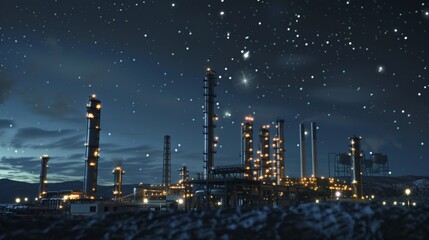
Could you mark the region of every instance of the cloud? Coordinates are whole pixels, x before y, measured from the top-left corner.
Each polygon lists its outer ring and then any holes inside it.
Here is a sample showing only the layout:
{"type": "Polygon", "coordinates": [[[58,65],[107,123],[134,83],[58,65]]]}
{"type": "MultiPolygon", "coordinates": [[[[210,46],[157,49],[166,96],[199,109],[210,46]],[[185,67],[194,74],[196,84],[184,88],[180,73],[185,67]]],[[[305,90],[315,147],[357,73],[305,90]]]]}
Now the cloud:
{"type": "Polygon", "coordinates": [[[15,124],[16,123],[12,120],[4,119],[0,119],[0,129],[10,128],[10,126],[14,126],[15,124]]]}
{"type": "Polygon", "coordinates": [[[116,153],[121,154],[142,154],[142,157],[144,153],[145,154],[149,153],[149,154],[157,152],[154,148],[148,145],[141,145],[133,147],[128,147],[118,148],[114,149],[110,147],[106,148],[106,149],[103,147],[102,151],[108,153],[112,153],[112,154],[116,153]]]}
{"type": "Polygon", "coordinates": [[[49,95],[32,92],[22,92],[21,94],[26,96],[23,99],[32,111],[43,116],[47,116],[58,119],[75,121],[77,119],[75,116],[79,115],[80,111],[73,107],[72,108],[73,99],[63,92],[53,93],[49,95]]]}
{"type": "Polygon", "coordinates": [[[12,77],[5,72],[4,69],[1,69],[0,72],[0,104],[3,104],[4,102],[8,97],[11,93],[11,89],[13,88],[13,84],[12,77]]]}
{"type": "Polygon", "coordinates": [[[44,148],[52,149],[56,148],[63,149],[71,150],[82,149],[82,153],[84,150],[84,145],[85,141],[83,137],[80,135],[74,135],[76,136],[72,136],[60,139],[60,140],[42,145],[26,146],[28,147],[36,149],[46,149],[44,148]]]}
{"type": "Polygon", "coordinates": [[[0,161],[3,165],[4,166],[10,166],[10,169],[14,169],[16,170],[18,169],[22,171],[30,172],[36,170],[40,169],[40,163],[38,158],[28,157],[1,157],[0,161]]]}
{"type": "Polygon", "coordinates": [[[46,139],[60,137],[67,135],[75,131],[67,129],[63,130],[59,129],[60,130],[46,130],[38,128],[32,127],[29,128],[24,128],[18,129],[18,130],[11,142],[12,146],[18,148],[22,147],[23,143],[27,142],[28,141],[33,141],[37,139],[46,139]]]}

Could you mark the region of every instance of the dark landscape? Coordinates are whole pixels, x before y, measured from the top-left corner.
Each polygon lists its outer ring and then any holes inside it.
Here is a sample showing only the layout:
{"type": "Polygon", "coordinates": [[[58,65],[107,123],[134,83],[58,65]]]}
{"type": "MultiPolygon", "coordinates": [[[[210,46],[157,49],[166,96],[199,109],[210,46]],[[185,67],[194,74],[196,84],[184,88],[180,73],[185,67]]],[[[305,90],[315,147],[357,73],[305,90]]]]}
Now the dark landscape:
{"type": "Polygon", "coordinates": [[[321,204],[310,203],[284,208],[271,208],[267,207],[252,209],[241,208],[183,212],[135,212],[102,214],[89,217],[76,216],[22,217],[0,217],[0,239],[429,239],[429,208],[425,206],[414,208],[387,206],[382,206],[374,203],[328,202],[321,204]]]}

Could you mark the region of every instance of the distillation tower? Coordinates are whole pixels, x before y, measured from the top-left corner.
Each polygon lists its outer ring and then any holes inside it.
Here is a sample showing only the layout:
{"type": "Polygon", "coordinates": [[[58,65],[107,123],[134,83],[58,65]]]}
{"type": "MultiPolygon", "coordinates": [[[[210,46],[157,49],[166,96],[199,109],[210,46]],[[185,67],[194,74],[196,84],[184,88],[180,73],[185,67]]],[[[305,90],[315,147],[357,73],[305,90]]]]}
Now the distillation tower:
{"type": "Polygon", "coordinates": [[[244,168],[244,179],[249,179],[249,180],[253,179],[253,175],[254,167],[252,166],[253,162],[253,120],[254,120],[252,116],[246,116],[245,118],[245,122],[241,124],[242,135],[241,152],[242,164],[244,168]]]}
{"type": "Polygon", "coordinates": [[[119,165],[114,168],[112,172],[112,173],[114,176],[114,190],[113,192],[115,201],[120,199],[122,195],[122,191],[123,175],[125,173],[120,165],[119,165]]]}
{"type": "Polygon", "coordinates": [[[41,170],[40,174],[39,193],[39,199],[46,197],[47,176],[48,163],[49,157],[48,155],[44,155],[40,158],[41,160],[41,170]]]}
{"type": "Polygon", "coordinates": [[[204,171],[204,179],[211,179],[211,173],[214,168],[214,162],[215,146],[217,143],[214,135],[215,121],[217,117],[214,112],[215,87],[217,85],[216,74],[211,68],[207,68],[206,72],[206,76],[204,79],[204,95],[205,99],[204,116],[204,164],[205,162],[204,171]]]}
{"type": "Polygon", "coordinates": [[[362,137],[358,137],[354,136],[353,137],[349,137],[350,143],[350,153],[352,165],[353,166],[352,173],[352,177],[353,177],[352,181],[354,197],[361,199],[363,195],[362,172],[362,154],[360,140],[361,142],[362,137]]]}
{"type": "Polygon", "coordinates": [[[284,120],[282,119],[277,118],[276,123],[276,136],[273,140],[273,144],[275,153],[275,157],[276,173],[275,172],[276,178],[276,184],[279,185],[285,178],[285,158],[284,137],[284,120]]]}
{"type": "Polygon", "coordinates": [[[259,147],[260,169],[261,169],[260,174],[260,179],[264,180],[265,181],[269,181],[273,179],[274,171],[273,165],[271,160],[270,159],[270,138],[269,125],[264,125],[260,127],[259,136],[259,147]]]}
{"type": "Polygon", "coordinates": [[[89,101],[87,104],[87,112],[86,116],[87,120],[87,126],[86,147],[85,156],[86,160],[85,169],[84,190],[86,197],[94,199],[97,188],[97,182],[98,166],[99,152],[100,122],[101,102],[97,99],[95,93],[89,97],[89,101]]]}
{"type": "Polygon", "coordinates": [[[164,141],[163,160],[163,173],[162,186],[165,188],[166,194],[167,192],[168,194],[171,183],[171,138],[169,135],[165,135],[164,137],[164,141]]]}

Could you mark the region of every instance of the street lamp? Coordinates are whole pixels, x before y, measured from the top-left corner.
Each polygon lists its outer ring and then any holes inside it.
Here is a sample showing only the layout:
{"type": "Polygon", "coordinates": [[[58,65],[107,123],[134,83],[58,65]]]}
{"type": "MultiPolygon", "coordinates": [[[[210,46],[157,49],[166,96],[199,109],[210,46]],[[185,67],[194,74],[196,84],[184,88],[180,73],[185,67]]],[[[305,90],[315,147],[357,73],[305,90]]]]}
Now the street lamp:
{"type": "Polygon", "coordinates": [[[411,193],[411,191],[408,187],[406,190],[405,188],[405,193],[407,197],[407,205],[409,208],[410,204],[410,201],[409,197],[411,193]]]}
{"type": "Polygon", "coordinates": [[[15,200],[16,204],[18,204],[22,201],[21,200],[20,198],[16,198],[15,200]]]}

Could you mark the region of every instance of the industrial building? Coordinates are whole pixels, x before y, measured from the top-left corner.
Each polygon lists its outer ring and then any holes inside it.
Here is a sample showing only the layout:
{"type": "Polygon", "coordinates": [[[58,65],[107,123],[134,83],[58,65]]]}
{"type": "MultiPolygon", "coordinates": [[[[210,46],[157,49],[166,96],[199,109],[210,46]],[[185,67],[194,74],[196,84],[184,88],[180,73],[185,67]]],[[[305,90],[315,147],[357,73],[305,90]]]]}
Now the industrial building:
{"type": "MultiPolygon", "coordinates": [[[[83,191],[68,190],[52,192],[46,192],[48,155],[42,155],[40,178],[39,197],[43,206],[57,210],[62,209],[74,214],[90,214],[104,212],[133,210],[137,208],[150,210],[177,209],[188,210],[204,208],[231,207],[280,206],[311,201],[321,201],[342,198],[362,199],[363,195],[362,178],[366,173],[385,173],[388,169],[387,156],[379,153],[371,153],[370,158],[366,159],[361,149],[361,137],[351,136],[349,153],[329,154],[328,165],[334,155],[334,173],[336,178],[326,178],[318,175],[317,122],[310,122],[311,160],[311,176],[307,176],[306,155],[306,122],[299,123],[300,171],[300,178],[291,178],[286,176],[287,169],[285,163],[292,161],[285,159],[285,140],[284,118],[277,117],[272,129],[268,123],[260,126],[255,138],[254,131],[254,116],[247,115],[241,125],[241,134],[240,165],[216,166],[215,156],[218,139],[215,134],[216,122],[219,118],[215,112],[215,89],[218,79],[215,71],[207,67],[204,82],[204,115],[203,138],[204,142],[203,159],[204,166],[202,173],[192,178],[186,165],[179,169],[180,180],[176,183],[171,183],[171,136],[164,135],[162,162],[163,166],[161,184],[139,184],[132,193],[123,194],[122,186],[125,171],[121,165],[116,165],[112,171],[113,177],[112,199],[102,200],[97,197],[97,180],[100,151],[99,147],[101,102],[94,94],[90,96],[86,108],[87,128],[85,150],[85,167],[83,191]]],[[[330,164],[327,169],[332,170],[330,164]]]]}

